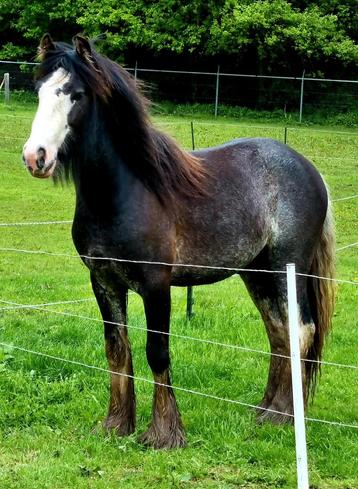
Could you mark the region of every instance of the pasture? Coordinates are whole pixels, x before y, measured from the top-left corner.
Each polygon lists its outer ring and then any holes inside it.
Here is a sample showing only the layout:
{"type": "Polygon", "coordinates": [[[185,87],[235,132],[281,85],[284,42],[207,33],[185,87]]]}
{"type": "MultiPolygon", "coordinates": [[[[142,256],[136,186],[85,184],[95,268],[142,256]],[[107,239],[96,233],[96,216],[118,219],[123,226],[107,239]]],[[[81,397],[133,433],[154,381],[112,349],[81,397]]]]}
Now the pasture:
{"type": "MultiPolygon", "coordinates": [[[[295,488],[296,468],[293,427],[289,426],[256,425],[253,409],[178,391],[177,398],[188,436],[188,448],[170,452],[145,449],[138,444],[137,437],[148,426],[152,399],[152,385],[141,380],[136,383],[138,417],[136,434],[124,439],[102,434],[101,421],[106,414],[108,395],[108,374],[0,345],[0,488],[166,488],[170,487],[207,488],[295,488]]],[[[81,302],[43,306],[41,310],[25,308],[3,309],[0,316],[0,342],[107,369],[103,345],[103,329],[92,293],[87,270],[77,258],[0,251],[1,287],[0,300],[20,304],[39,304],[86,299],[81,302]]],[[[74,190],[72,186],[54,186],[52,182],[30,178],[21,163],[21,148],[28,135],[35,106],[31,104],[0,106],[0,160],[1,176],[0,221],[4,223],[71,220],[74,207],[74,190]]],[[[173,385],[255,405],[260,401],[265,386],[269,357],[262,354],[172,337],[173,385]]],[[[186,289],[173,288],[172,333],[269,351],[263,324],[240,279],[234,277],[218,284],[194,288],[196,316],[188,323],[185,318],[186,289]]],[[[288,132],[288,144],[311,159],[325,177],[334,200],[358,193],[358,170],[357,165],[358,131],[324,128],[291,127],[288,132]]],[[[308,454],[311,486],[319,489],[358,488],[358,450],[357,429],[311,421],[307,423],[308,454]]],[[[315,400],[308,412],[308,417],[356,425],[358,418],[358,386],[356,369],[324,365],[315,400]]],[[[340,284],[333,328],[326,345],[323,360],[357,366],[357,307],[358,289],[356,285],[340,284]]],[[[0,227],[0,248],[38,250],[75,255],[68,224],[0,227]]],[[[282,126],[239,124],[235,120],[203,119],[194,124],[196,147],[212,146],[237,137],[262,136],[283,140],[284,132],[282,126]]],[[[334,201],[338,248],[358,241],[358,199],[334,201]]],[[[140,329],[130,329],[135,375],[151,380],[151,373],[145,358],[145,333],[140,329]]],[[[155,122],[173,136],[186,148],[191,148],[190,119],[156,116],[155,122]]],[[[358,282],[358,248],[351,247],[337,252],[337,278],[358,282]]],[[[129,294],[129,326],[144,328],[145,322],[140,297],[129,294]]],[[[0,308],[16,307],[3,301],[0,308]]]]}

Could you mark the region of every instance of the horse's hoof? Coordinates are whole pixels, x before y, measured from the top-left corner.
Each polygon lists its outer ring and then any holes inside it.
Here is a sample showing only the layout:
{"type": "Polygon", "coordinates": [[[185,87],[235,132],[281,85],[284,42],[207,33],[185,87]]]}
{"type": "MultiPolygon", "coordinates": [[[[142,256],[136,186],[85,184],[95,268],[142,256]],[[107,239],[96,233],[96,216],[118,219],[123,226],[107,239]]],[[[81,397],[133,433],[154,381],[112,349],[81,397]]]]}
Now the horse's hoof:
{"type": "Polygon", "coordinates": [[[274,404],[267,405],[263,402],[257,409],[257,423],[262,424],[266,422],[269,422],[276,425],[285,424],[292,424],[294,420],[292,406],[287,406],[284,408],[279,408],[274,404]]]}
{"type": "Polygon", "coordinates": [[[151,426],[148,430],[139,437],[139,442],[147,447],[151,447],[157,449],[169,449],[184,448],[187,444],[184,430],[182,428],[178,428],[177,430],[164,433],[159,432],[151,426]]]}
{"type": "Polygon", "coordinates": [[[134,420],[124,420],[115,416],[109,416],[103,421],[102,426],[106,432],[113,432],[119,436],[127,436],[131,434],[135,431],[135,424],[134,420]]]}

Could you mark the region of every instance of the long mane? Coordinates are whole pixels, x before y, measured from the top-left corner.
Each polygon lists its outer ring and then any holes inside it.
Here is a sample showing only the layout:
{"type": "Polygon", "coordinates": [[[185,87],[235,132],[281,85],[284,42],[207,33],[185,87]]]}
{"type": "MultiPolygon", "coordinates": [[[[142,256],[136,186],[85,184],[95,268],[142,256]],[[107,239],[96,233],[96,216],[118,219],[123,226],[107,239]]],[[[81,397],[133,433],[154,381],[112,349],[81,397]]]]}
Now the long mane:
{"type": "Polygon", "coordinates": [[[142,90],[142,86],[121,66],[98,53],[92,48],[91,57],[87,59],[79,55],[71,45],[63,43],[54,43],[54,48],[44,55],[36,76],[39,81],[61,67],[71,73],[75,73],[82,81],[93,95],[96,103],[101,108],[100,113],[107,119],[105,127],[118,154],[124,162],[149,190],[156,194],[162,202],[174,201],[177,196],[192,197],[199,197],[207,194],[207,184],[209,173],[199,158],[181,149],[173,139],[155,128],[149,117],[149,103],[142,90]]]}

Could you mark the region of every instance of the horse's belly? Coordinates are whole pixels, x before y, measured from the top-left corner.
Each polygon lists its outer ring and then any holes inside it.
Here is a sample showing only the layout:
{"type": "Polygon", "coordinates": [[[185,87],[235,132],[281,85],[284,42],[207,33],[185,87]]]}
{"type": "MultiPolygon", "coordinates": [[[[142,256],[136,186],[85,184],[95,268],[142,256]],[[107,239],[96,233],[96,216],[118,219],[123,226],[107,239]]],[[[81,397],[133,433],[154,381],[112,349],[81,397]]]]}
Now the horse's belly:
{"type": "Polygon", "coordinates": [[[236,273],[248,266],[267,244],[269,233],[266,229],[259,233],[257,229],[245,235],[237,235],[210,237],[199,244],[186,239],[178,240],[177,247],[176,264],[187,264],[190,266],[174,266],[172,272],[172,285],[198,285],[211,283],[222,280],[236,273]]]}
{"type": "Polygon", "coordinates": [[[186,267],[179,270],[176,266],[173,271],[172,276],[171,285],[176,286],[186,286],[193,285],[191,286],[204,285],[214,283],[225,279],[229,277],[235,273],[235,271],[221,270],[214,270],[202,269],[199,271],[198,269],[194,270],[186,267]]]}

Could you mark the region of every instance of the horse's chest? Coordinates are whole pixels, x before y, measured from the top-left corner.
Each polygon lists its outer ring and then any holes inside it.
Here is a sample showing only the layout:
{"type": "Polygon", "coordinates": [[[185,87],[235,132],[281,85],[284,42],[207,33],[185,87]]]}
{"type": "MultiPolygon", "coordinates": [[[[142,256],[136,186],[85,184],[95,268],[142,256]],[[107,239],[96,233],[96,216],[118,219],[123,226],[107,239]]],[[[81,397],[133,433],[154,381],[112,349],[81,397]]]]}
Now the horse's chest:
{"type": "Polygon", "coordinates": [[[87,267],[96,277],[99,282],[113,285],[121,283],[133,290],[138,291],[147,267],[146,262],[164,261],[169,262],[173,261],[171,241],[172,232],[162,228],[159,223],[155,230],[137,222],[135,226],[98,227],[83,220],[75,223],[73,230],[73,241],[80,256],[87,267]]]}

